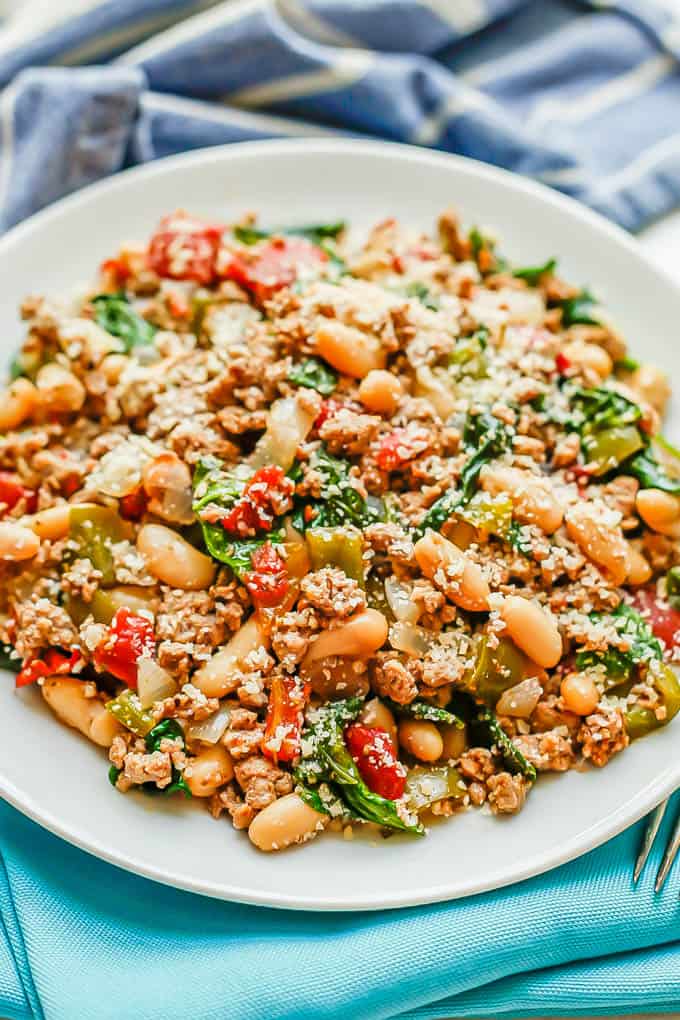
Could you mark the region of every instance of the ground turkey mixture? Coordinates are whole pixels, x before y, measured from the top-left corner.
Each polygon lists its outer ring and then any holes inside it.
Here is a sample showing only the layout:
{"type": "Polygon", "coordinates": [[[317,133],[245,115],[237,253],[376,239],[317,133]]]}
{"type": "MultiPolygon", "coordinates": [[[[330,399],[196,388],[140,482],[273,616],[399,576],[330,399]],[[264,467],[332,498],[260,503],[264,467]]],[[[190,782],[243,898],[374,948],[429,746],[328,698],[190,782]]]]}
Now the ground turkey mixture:
{"type": "Polygon", "coordinates": [[[536,266],[511,266],[494,239],[445,211],[433,235],[414,232],[389,219],[356,241],[342,222],[272,230],[248,217],[236,224],[209,222],[179,211],[164,218],[148,244],[124,246],[101,266],[95,284],[75,298],[28,297],[21,308],[27,331],[0,402],[0,636],[4,668],[15,672],[17,688],[35,684],[57,717],[108,751],[110,781],[115,790],[201,798],[214,818],[228,818],[262,850],[276,849],[357,823],[421,836],[435,817],[449,817],[474,804],[494,813],[517,813],[541,772],[605,765],[635,739],[669,722],[680,708],[680,687],[673,668],[680,615],[680,455],[659,433],[670,386],[660,370],[629,358],[625,343],[591,292],[561,280],[554,258],[536,266]]]}

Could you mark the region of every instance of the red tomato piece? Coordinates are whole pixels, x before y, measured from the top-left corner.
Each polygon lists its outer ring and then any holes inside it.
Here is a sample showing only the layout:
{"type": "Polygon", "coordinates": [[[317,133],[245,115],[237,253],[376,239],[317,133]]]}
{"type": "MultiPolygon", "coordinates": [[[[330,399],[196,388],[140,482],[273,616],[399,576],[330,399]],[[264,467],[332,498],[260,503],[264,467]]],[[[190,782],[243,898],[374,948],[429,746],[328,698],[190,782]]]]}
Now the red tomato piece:
{"type": "Polygon", "coordinates": [[[569,368],[571,368],[571,361],[560,351],[555,358],[556,369],[560,375],[565,375],[569,368]]]}
{"type": "Polygon", "coordinates": [[[102,262],[100,266],[100,271],[103,275],[110,276],[114,284],[121,286],[128,280],[131,275],[131,270],[122,258],[111,258],[102,262]]]}
{"type": "Polygon", "coordinates": [[[120,514],[124,519],[132,521],[139,521],[143,517],[148,505],[148,498],[142,485],[132,492],[122,497],[119,502],[119,510],[120,514]]]}
{"type": "Polygon", "coordinates": [[[346,404],[333,398],[327,398],[322,401],[321,408],[314,422],[314,428],[320,429],[324,422],[333,417],[346,404]]]}
{"type": "Polygon", "coordinates": [[[15,476],[10,472],[0,471],[0,504],[4,505],[0,511],[0,515],[12,509],[22,499],[26,500],[26,513],[33,513],[37,508],[37,493],[21,484],[15,476]]]}
{"type": "Polygon", "coordinates": [[[391,737],[385,730],[354,723],[345,730],[344,736],[348,749],[354,760],[364,781],[373,792],[389,800],[397,800],[404,794],[407,772],[403,764],[398,760],[395,747],[391,737]]]}
{"type": "Polygon", "coordinates": [[[269,465],[257,470],[247,484],[242,495],[226,516],[220,522],[225,530],[233,534],[244,536],[251,535],[259,531],[270,531],[275,518],[290,509],[294,484],[278,465],[269,465]]]}
{"type": "Polygon", "coordinates": [[[120,608],[115,614],[106,636],[94,650],[94,662],[99,670],[107,672],[126,683],[129,688],[137,688],[137,663],[141,657],[154,655],[155,649],[155,637],[153,625],[150,620],[125,608],[120,608]]]}
{"type": "Polygon", "coordinates": [[[428,445],[428,434],[422,427],[416,427],[411,429],[397,427],[381,438],[376,455],[376,461],[381,469],[387,471],[395,471],[424,451],[428,445]]]}
{"type": "Polygon", "coordinates": [[[672,608],[666,599],[659,596],[655,587],[638,589],[633,597],[634,606],[646,620],[656,637],[663,641],[669,649],[680,644],[680,611],[672,608]]]}
{"type": "Polygon", "coordinates": [[[41,658],[34,658],[25,663],[16,678],[15,685],[18,688],[29,685],[43,677],[70,673],[76,669],[82,661],[80,651],[75,651],[68,655],[56,649],[48,649],[41,658]]]}
{"type": "Polygon", "coordinates": [[[290,583],[287,569],[284,561],[271,543],[266,542],[252,553],[252,570],[243,575],[243,580],[257,608],[272,608],[280,604],[285,598],[288,592],[290,583]]]}
{"type": "Polygon", "coordinates": [[[295,282],[301,271],[316,269],[322,264],[328,261],[328,256],[323,249],[304,238],[299,237],[273,238],[263,246],[258,245],[252,252],[243,251],[233,255],[224,270],[224,275],[251,292],[260,303],[268,299],[278,290],[295,282]]]}
{"type": "Polygon", "coordinates": [[[274,676],[270,690],[262,749],[264,754],[275,762],[289,762],[295,759],[300,752],[300,738],[304,720],[304,709],[309,697],[311,685],[291,676],[274,676]]]}
{"type": "Polygon", "coordinates": [[[149,267],[162,277],[183,280],[191,280],[204,285],[210,284],[215,279],[217,255],[224,227],[219,224],[203,221],[181,211],[162,218],[156,233],[152,236],[149,246],[147,259],[149,267]]]}

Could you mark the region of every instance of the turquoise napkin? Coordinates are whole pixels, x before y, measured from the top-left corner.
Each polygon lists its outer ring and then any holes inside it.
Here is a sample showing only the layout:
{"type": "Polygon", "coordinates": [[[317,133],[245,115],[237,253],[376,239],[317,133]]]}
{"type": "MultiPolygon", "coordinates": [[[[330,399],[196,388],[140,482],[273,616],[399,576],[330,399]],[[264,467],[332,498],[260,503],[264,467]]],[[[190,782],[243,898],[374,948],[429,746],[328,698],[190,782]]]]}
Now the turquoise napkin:
{"type": "Polygon", "coordinates": [[[680,1007],[680,966],[678,876],[655,898],[652,883],[671,818],[636,890],[630,874],[642,832],[639,824],[587,856],[543,876],[494,893],[425,908],[379,912],[315,914],[272,910],[220,902],[163,887],[107,865],[50,835],[6,805],[0,803],[0,1016],[13,1020],[128,1020],[156,1020],[167,1015],[216,1020],[430,1020],[434,1018],[501,1017],[677,1011],[680,1007]]]}

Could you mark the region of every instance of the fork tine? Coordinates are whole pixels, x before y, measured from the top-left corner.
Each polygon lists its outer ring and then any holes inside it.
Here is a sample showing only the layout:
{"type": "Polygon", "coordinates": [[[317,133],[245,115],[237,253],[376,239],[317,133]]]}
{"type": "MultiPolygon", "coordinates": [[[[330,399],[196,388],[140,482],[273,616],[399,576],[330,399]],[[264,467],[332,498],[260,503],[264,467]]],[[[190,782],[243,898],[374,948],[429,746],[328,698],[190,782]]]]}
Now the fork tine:
{"type": "Polygon", "coordinates": [[[655,886],[655,892],[659,892],[663,886],[680,847],[680,817],[678,817],[670,840],[667,847],[661,866],[657,875],[655,886]]]}
{"type": "Polygon", "coordinates": [[[665,813],[668,803],[668,799],[659,804],[649,818],[645,831],[641,849],[636,862],[633,878],[633,883],[637,882],[646,863],[665,813]]]}

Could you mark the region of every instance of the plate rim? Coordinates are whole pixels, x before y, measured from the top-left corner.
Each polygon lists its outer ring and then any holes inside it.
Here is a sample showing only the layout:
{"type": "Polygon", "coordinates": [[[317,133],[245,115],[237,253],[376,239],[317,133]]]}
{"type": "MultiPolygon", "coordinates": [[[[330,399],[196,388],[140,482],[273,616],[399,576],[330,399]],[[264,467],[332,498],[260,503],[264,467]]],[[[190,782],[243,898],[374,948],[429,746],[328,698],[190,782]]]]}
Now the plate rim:
{"type": "MultiPolygon", "coordinates": [[[[680,777],[680,760],[672,762],[628,802],[573,837],[547,858],[544,850],[504,870],[503,878],[492,872],[487,877],[462,887],[454,881],[381,899],[380,893],[362,895],[355,900],[327,895],[307,902],[303,896],[260,891],[225,883],[219,886],[137,861],[134,856],[110,847],[61,823],[57,814],[40,806],[0,773],[0,796],[21,813],[72,845],[118,868],[171,887],[222,900],[272,908],[323,911],[382,910],[430,904],[488,892],[546,873],[597,848],[633,824],[677,788],[680,777]]],[[[162,158],[112,174],[49,205],[8,230],[0,239],[0,256],[5,256],[11,249],[55,219],[98,196],[124,189],[129,181],[165,175],[186,166],[305,152],[331,156],[337,152],[414,164],[456,168],[459,172],[533,197],[564,212],[573,221],[587,225],[604,235],[653,272],[680,300],[680,285],[665,268],[654,261],[631,234],[595,211],[533,179],[463,156],[390,141],[308,136],[304,138],[258,140],[210,146],[162,158]]],[[[271,864],[272,856],[264,859],[271,864]]]]}

